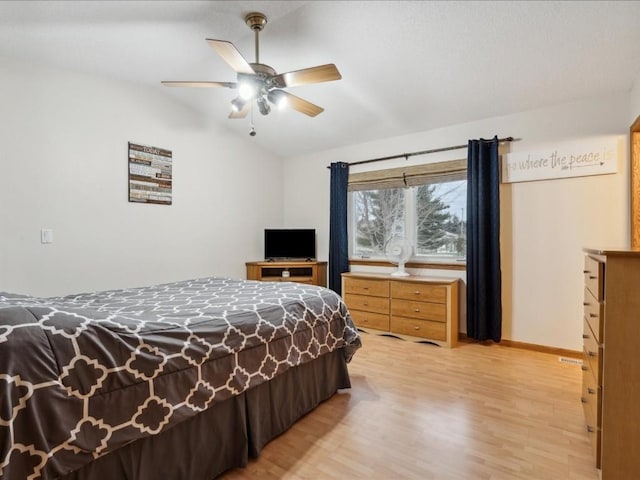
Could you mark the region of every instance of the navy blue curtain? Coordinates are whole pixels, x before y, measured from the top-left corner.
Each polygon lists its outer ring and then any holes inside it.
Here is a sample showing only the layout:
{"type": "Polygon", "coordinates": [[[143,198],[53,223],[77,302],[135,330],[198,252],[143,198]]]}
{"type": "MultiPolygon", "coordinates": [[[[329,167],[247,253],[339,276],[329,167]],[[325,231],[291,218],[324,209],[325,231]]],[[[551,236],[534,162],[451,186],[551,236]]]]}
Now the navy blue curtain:
{"type": "Polygon", "coordinates": [[[502,321],[500,246],[499,240],[500,228],[499,179],[500,174],[498,152],[499,142],[495,136],[492,140],[469,140],[468,145],[468,157],[467,174],[468,178],[467,199],[467,336],[479,340],[492,340],[498,343],[501,339],[502,321]]]}
{"type": "Polygon", "coordinates": [[[347,221],[347,197],[349,164],[342,162],[331,163],[330,170],[331,174],[330,185],[330,211],[329,266],[329,288],[341,295],[341,273],[349,271],[348,250],[347,221]]]}

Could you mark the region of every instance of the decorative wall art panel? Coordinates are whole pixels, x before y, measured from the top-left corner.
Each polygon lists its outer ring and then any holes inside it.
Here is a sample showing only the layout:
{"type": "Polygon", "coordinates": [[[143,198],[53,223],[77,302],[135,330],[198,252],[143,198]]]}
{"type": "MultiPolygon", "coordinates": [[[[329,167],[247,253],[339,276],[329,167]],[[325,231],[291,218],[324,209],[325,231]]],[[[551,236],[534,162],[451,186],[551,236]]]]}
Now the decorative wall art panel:
{"type": "Polygon", "coordinates": [[[129,202],[148,203],[172,205],[172,151],[164,149],[130,143],[128,148],[129,188],[129,202]]]}
{"type": "Polygon", "coordinates": [[[531,152],[515,152],[502,155],[502,183],[508,183],[607,174],[616,173],[621,156],[624,149],[624,136],[602,136],[576,140],[569,142],[564,142],[531,152]]]}

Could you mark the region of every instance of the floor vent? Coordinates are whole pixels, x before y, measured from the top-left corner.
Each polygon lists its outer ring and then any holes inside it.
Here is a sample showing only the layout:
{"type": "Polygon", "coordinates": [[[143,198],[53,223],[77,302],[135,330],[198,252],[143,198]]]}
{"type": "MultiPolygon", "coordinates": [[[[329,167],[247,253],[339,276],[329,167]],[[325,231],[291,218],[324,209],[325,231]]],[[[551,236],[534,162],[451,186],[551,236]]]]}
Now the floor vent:
{"type": "Polygon", "coordinates": [[[560,356],[559,358],[559,362],[564,363],[576,365],[582,365],[583,363],[581,359],[572,358],[568,357],[564,357],[560,356]]]}

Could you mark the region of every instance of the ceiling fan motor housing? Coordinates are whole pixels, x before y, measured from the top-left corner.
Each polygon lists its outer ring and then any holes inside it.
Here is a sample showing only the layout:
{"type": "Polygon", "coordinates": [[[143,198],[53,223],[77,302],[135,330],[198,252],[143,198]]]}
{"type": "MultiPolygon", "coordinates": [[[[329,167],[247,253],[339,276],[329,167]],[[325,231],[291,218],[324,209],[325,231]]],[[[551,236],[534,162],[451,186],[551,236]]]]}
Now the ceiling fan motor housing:
{"type": "Polygon", "coordinates": [[[281,87],[275,79],[276,71],[271,67],[267,65],[258,63],[252,63],[248,64],[253,68],[255,74],[250,74],[238,73],[237,78],[238,84],[247,84],[252,86],[253,93],[252,98],[257,99],[267,96],[272,89],[281,87]]]}

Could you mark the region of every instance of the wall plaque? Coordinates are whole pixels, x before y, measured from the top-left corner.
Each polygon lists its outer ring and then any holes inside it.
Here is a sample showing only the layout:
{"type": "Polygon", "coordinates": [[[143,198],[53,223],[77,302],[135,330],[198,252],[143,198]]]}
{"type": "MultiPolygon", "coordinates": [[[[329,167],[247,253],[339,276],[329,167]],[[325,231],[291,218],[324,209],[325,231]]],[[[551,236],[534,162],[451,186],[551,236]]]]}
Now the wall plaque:
{"type": "Polygon", "coordinates": [[[172,205],[172,152],[161,148],[140,145],[128,142],[129,190],[129,202],[148,203],[172,205]]]}

